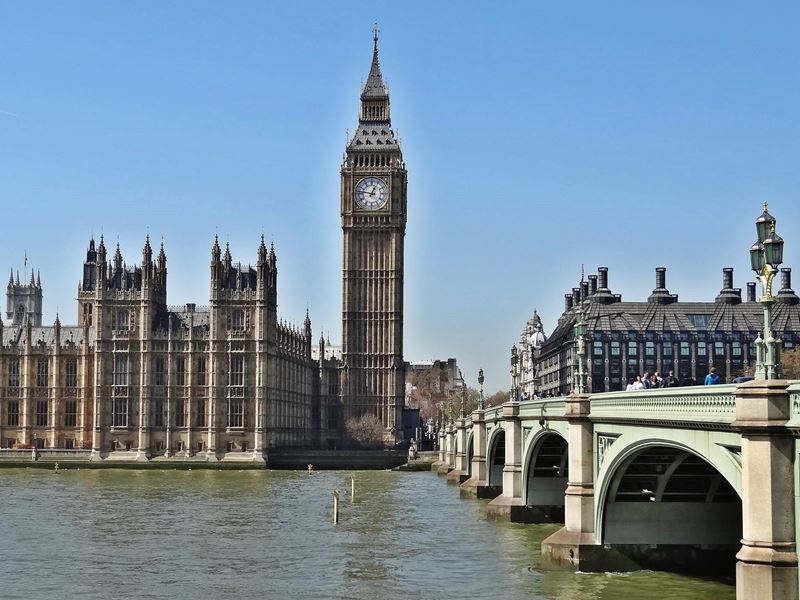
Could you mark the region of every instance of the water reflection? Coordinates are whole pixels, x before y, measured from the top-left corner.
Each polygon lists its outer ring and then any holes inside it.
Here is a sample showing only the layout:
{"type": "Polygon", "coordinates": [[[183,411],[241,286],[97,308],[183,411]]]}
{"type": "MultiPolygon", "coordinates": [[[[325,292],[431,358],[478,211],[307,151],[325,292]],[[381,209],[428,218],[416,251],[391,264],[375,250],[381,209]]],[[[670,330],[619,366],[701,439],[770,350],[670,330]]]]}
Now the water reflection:
{"type": "Polygon", "coordinates": [[[341,472],[199,471],[157,471],[89,470],[52,472],[32,470],[0,470],[0,565],[3,598],[60,597],[104,598],[324,598],[383,599],[483,597],[516,599],[655,598],[734,598],[732,586],[661,573],[585,574],[540,569],[540,542],[558,527],[486,523],[484,501],[459,500],[457,489],[428,473],[356,472],[356,503],[349,503],[350,473],[341,472]],[[332,524],[332,490],[343,493],[339,526],[332,524]]]}

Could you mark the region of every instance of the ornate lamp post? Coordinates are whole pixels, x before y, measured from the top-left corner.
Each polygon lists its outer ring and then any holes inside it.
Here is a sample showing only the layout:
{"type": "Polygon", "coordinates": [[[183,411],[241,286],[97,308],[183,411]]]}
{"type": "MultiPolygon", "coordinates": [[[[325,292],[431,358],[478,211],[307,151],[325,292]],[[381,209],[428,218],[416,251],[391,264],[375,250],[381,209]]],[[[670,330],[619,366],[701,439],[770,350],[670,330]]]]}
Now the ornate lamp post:
{"type": "Polygon", "coordinates": [[[478,403],[478,410],[483,411],[484,409],[484,387],[483,389],[484,381],[484,373],[481,367],[478,374],[479,391],[480,393],[478,403]]]}
{"type": "Polygon", "coordinates": [[[511,370],[512,386],[510,398],[510,401],[514,402],[518,402],[518,389],[517,385],[518,369],[518,351],[516,346],[514,343],[511,350],[511,370]]]}
{"type": "Polygon", "coordinates": [[[466,418],[466,399],[467,387],[465,383],[462,384],[461,396],[460,413],[460,417],[462,420],[466,418]]]}
{"type": "Polygon", "coordinates": [[[775,301],[772,291],[772,283],[782,261],[784,240],[775,232],[776,219],[768,213],[768,206],[765,201],[763,212],[755,221],[759,240],[750,247],[751,267],[762,285],[763,293],[759,300],[763,307],[764,315],[763,337],[760,332],[755,340],[756,350],[756,361],[755,380],[779,379],[783,377],[780,354],[780,342],[774,338],[771,326],[771,308],[775,301]]]}
{"type": "Polygon", "coordinates": [[[579,305],[576,309],[576,320],[574,326],[574,336],[576,344],[575,351],[575,357],[573,361],[573,389],[576,394],[585,394],[587,390],[586,355],[586,346],[585,341],[586,329],[586,325],[583,319],[583,313],[579,305]]]}

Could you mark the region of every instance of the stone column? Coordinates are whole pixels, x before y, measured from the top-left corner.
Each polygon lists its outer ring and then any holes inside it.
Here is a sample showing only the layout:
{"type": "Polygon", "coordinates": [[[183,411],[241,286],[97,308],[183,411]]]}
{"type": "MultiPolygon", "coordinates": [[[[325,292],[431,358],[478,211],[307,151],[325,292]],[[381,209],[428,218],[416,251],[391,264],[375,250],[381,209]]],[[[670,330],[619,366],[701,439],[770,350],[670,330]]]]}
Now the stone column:
{"type": "Polygon", "coordinates": [[[464,418],[458,418],[455,423],[455,436],[454,443],[455,457],[455,468],[447,475],[447,482],[459,485],[467,479],[466,428],[466,422],[464,418]]]}
{"type": "Polygon", "coordinates": [[[444,427],[440,426],[437,435],[438,460],[432,464],[432,471],[436,471],[438,472],[441,467],[446,464],[446,440],[444,427]]]}
{"type": "Polygon", "coordinates": [[[594,461],[593,438],[593,423],[589,420],[590,403],[588,394],[567,397],[565,411],[568,424],[569,481],[565,494],[565,526],[542,542],[542,554],[559,562],[565,562],[584,570],[592,570],[592,564],[601,559],[602,548],[597,544],[594,525],[595,520],[593,465],[594,461]]]}
{"type": "Polygon", "coordinates": [[[488,520],[519,522],[523,523],[532,522],[533,516],[522,501],[522,431],[519,413],[520,405],[518,401],[513,400],[503,404],[502,409],[503,423],[505,438],[505,464],[503,470],[502,494],[487,504],[487,516],[488,520]]]}
{"type": "Polygon", "coordinates": [[[451,423],[448,427],[447,434],[447,461],[448,465],[451,470],[455,468],[456,442],[456,434],[455,425],[451,423]]]}
{"type": "Polygon", "coordinates": [[[138,384],[139,406],[139,426],[136,461],[147,461],[150,455],[150,418],[151,388],[151,371],[152,351],[153,346],[146,337],[146,327],[142,327],[142,333],[139,343],[139,380],[138,384]]]}
{"type": "Polygon", "coordinates": [[[488,471],[486,462],[487,444],[487,435],[485,419],[485,411],[476,409],[472,414],[473,455],[471,465],[471,477],[460,486],[460,496],[465,497],[472,497],[485,498],[494,496],[489,492],[488,483],[488,471]]]}
{"type": "Polygon", "coordinates": [[[451,471],[454,467],[454,457],[453,453],[454,437],[451,424],[444,427],[444,437],[442,438],[444,451],[444,456],[443,460],[439,466],[437,471],[439,475],[445,475],[451,471]]]}
{"type": "Polygon", "coordinates": [[[109,390],[104,383],[105,369],[105,342],[97,339],[95,346],[94,388],[93,411],[92,445],[91,460],[99,460],[103,458],[102,454],[108,450],[105,447],[105,421],[104,416],[105,408],[104,404],[108,403],[107,395],[109,390]]]}
{"type": "Polygon", "coordinates": [[[787,380],[772,380],[751,381],[736,389],[736,419],[732,425],[742,433],[742,547],[737,555],[736,582],[737,599],[798,599],[798,564],[795,536],[794,459],[795,441],[785,426],[790,416],[790,398],[787,388],[787,380]]]}

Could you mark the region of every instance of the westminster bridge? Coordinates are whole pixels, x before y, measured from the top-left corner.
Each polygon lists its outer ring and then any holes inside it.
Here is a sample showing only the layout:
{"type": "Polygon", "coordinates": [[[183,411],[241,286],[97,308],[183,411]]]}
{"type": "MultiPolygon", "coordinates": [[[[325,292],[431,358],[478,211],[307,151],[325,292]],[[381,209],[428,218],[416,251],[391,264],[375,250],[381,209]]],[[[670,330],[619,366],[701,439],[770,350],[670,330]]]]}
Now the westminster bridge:
{"type": "Polygon", "coordinates": [[[501,406],[475,411],[440,431],[438,471],[460,487],[461,496],[493,498],[487,505],[487,519],[532,523],[557,521],[565,526],[543,542],[542,553],[548,560],[565,563],[584,571],[666,568],[704,574],[736,571],[737,598],[798,598],[796,525],[800,508],[800,381],[770,380],[742,384],[642,390],[507,402],[501,406]]]}

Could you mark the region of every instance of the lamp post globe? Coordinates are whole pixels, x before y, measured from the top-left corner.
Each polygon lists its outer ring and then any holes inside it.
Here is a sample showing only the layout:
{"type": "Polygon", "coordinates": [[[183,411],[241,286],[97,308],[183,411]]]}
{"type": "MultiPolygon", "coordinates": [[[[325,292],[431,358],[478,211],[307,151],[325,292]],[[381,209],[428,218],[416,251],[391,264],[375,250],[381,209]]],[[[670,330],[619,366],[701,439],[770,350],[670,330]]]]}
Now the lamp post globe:
{"type": "Polygon", "coordinates": [[[484,411],[484,373],[482,368],[480,368],[478,374],[479,393],[478,406],[478,410],[484,411]]]}
{"type": "Polygon", "coordinates": [[[764,314],[763,331],[758,334],[754,342],[756,349],[756,360],[755,379],[760,380],[777,379],[783,376],[780,354],[780,341],[775,339],[772,330],[771,309],[775,299],[772,293],[773,280],[783,260],[784,241],[776,232],[776,220],[768,211],[767,203],[765,201],[763,213],[755,220],[758,239],[749,249],[751,267],[762,286],[762,294],[758,301],[762,304],[764,314]]]}

